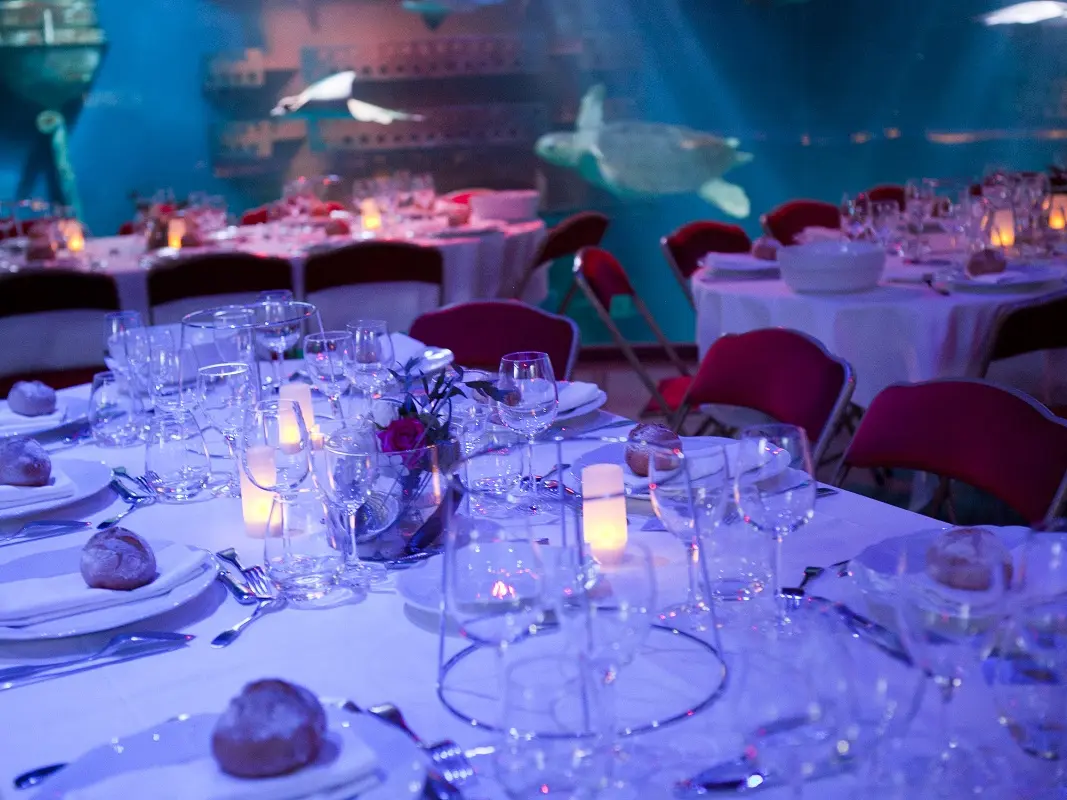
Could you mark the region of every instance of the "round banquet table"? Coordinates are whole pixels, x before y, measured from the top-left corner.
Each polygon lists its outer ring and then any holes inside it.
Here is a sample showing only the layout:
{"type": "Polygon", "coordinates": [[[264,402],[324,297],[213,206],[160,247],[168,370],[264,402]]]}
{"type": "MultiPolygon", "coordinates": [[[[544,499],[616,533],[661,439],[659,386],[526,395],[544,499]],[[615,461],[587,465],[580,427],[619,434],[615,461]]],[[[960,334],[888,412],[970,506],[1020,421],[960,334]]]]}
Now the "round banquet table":
{"type": "MultiPolygon", "coordinates": [[[[365,708],[381,702],[394,702],[425,742],[451,738],[466,748],[492,744],[494,735],[453,718],[436,697],[438,635],[435,626],[418,625],[396,589],[396,573],[360,602],[313,610],[287,609],[265,616],[229,648],[211,648],[211,638],[247,615],[249,608],[237,604],[218,583],[186,606],[129,627],[135,630],[180,630],[198,637],[185,649],[0,692],[0,715],[5,733],[0,751],[0,793],[9,798],[12,778],[31,768],[72,760],[95,745],[151,727],[178,714],[220,711],[248,680],[276,676],[304,684],[323,696],[351,699],[365,708]]],[[[826,565],[855,555],[865,547],[888,537],[935,526],[931,519],[843,491],[819,502],[814,522],[786,540],[784,552],[785,585],[798,583],[805,565],[826,565]]],[[[641,738],[656,758],[638,784],[641,799],[671,798],[673,782],[740,754],[740,732],[746,724],[732,711],[730,684],[721,700],[689,719],[641,738]]],[[[157,504],[136,512],[123,523],[138,533],[213,550],[234,546],[246,564],[261,562],[262,542],[245,536],[238,499],[209,499],[180,505],[157,504]]],[[[654,550],[661,606],[682,600],[686,581],[684,545],[655,526],[649,504],[634,503],[629,510],[631,536],[654,550]]],[[[988,694],[980,684],[965,684],[957,701],[961,722],[1014,761],[1020,772],[1034,767],[996,723],[988,694]]],[[[58,641],[0,644],[0,667],[91,651],[114,633],[58,641]]],[[[144,468],[143,448],[104,449],[88,444],[63,452],[62,458],[98,459],[140,475],[144,468]]],[[[48,513],[51,518],[102,520],[125,506],[107,490],[92,498],[48,513]]],[[[820,782],[811,797],[852,798],[857,779],[847,775],[820,782]]],[[[467,800],[505,797],[491,779],[480,779],[462,791],[467,800]]],[[[759,659],[759,649],[727,646],[730,669],[744,669],[745,659],[759,659]]],[[[565,442],[564,457],[569,462],[599,442],[565,442]]],[[[541,445],[536,469],[545,469],[554,455],[554,447],[541,445]]],[[[686,681],[687,662],[672,664],[675,679],[686,681]]],[[[937,708],[927,707],[915,725],[928,724],[937,708]]],[[[0,549],[1,560],[32,543],[0,549]]],[[[65,391],[66,395],[87,397],[87,386],[65,391]]],[[[89,533],[66,534],[74,546],[89,533]]],[[[767,798],[789,796],[786,790],[768,790],[767,798]]],[[[418,568],[439,571],[440,558],[418,568]]],[[[14,528],[11,522],[0,524],[0,532],[14,528]]],[[[739,630],[726,627],[726,641],[739,630]]]]}
{"type": "MultiPolygon", "coordinates": [[[[852,401],[865,408],[882,389],[892,384],[953,377],[974,377],[986,337],[1000,308],[1040,294],[1003,291],[953,291],[946,297],[918,281],[931,267],[904,265],[899,258],[890,259],[881,285],[869,292],[841,294],[797,294],[780,279],[748,279],[719,275],[705,266],[692,275],[691,284],[697,316],[696,339],[701,357],[720,336],[768,327],[785,327],[802,331],[821,341],[830,352],[849,361],[856,374],[856,388],[852,401]]],[[[1067,403],[1067,385],[1062,378],[1065,358],[1059,353],[1022,356],[993,364],[989,377],[1027,392],[1049,404],[1067,403]]],[[[1062,282],[1042,291],[1063,289],[1062,282]]]]}
{"type": "MultiPolygon", "coordinates": [[[[444,281],[441,305],[496,297],[518,285],[545,233],[544,221],[534,220],[506,225],[495,231],[465,236],[454,230],[448,237],[405,238],[401,240],[439,249],[444,259],[444,281]]],[[[147,314],[148,309],[146,270],[141,264],[145,254],[143,236],[113,236],[89,239],[86,244],[86,254],[98,269],[114,276],[118,287],[122,308],[147,314]]],[[[212,252],[220,249],[245,251],[264,256],[282,257],[292,262],[294,289],[298,298],[303,297],[305,260],[309,248],[349,245],[355,240],[347,236],[323,237],[319,235],[307,235],[303,237],[278,237],[273,224],[237,227],[233,237],[212,248],[190,248],[184,251],[190,254],[212,252]]]]}

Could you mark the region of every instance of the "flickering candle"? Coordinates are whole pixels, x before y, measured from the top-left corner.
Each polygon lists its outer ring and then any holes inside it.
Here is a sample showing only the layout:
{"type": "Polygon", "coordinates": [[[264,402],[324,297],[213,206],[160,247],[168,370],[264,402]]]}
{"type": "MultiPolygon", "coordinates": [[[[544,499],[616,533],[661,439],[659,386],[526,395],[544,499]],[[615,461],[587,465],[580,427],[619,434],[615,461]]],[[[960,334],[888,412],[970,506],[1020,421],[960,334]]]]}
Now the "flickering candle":
{"type": "Polygon", "coordinates": [[[1015,221],[1013,209],[999,209],[994,212],[991,229],[990,239],[992,247],[1011,248],[1015,243],[1015,221]]]}
{"type": "Polygon", "coordinates": [[[1064,230],[1067,226],[1067,194],[1053,194],[1050,199],[1049,220],[1048,227],[1053,230],[1064,230]]]}
{"type": "Polygon", "coordinates": [[[582,470],[583,518],[583,534],[585,542],[593,556],[603,565],[617,565],[622,562],[627,542],[627,525],[623,470],[621,464],[602,464],[589,465],[582,470]]]}
{"type": "Polygon", "coordinates": [[[78,253],[84,251],[85,247],[85,241],[84,232],[81,225],[77,220],[71,219],[60,222],[60,231],[64,238],[67,250],[72,253],[78,253]]]}
{"type": "Polygon", "coordinates": [[[382,218],[376,202],[372,199],[367,199],[361,200],[360,204],[361,224],[364,231],[375,231],[381,228],[382,224],[382,218]]]}
{"type": "MultiPolygon", "coordinates": [[[[273,493],[260,488],[249,478],[246,470],[242,469],[240,477],[242,513],[247,535],[253,538],[261,538],[265,536],[273,502],[273,493]]],[[[275,480],[275,459],[274,448],[267,446],[255,446],[248,448],[245,459],[257,482],[263,485],[273,485],[275,480]]]]}
{"type": "Polygon", "coordinates": [[[169,220],[167,233],[168,247],[175,249],[180,249],[182,245],[182,240],[186,232],[186,223],[184,219],[179,217],[174,217],[169,220]]]}

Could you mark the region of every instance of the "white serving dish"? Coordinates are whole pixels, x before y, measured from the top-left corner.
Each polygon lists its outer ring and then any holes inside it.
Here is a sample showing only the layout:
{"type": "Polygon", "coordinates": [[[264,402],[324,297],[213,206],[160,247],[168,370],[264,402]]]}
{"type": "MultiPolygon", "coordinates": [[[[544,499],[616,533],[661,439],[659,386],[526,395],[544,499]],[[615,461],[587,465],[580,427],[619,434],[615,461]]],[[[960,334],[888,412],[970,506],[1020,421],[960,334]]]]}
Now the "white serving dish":
{"type": "Polygon", "coordinates": [[[470,199],[471,217],[480,220],[498,220],[508,222],[522,222],[536,218],[541,195],[535,190],[507,190],[472,195],[470,199]]]}
{"type": "Polygon", "coordinates": [[[886,253],[880,245],[864,242],[840,241],[818,241],[813,243],[781,247],[778,254],[778,262],[783,280],[794,291],[800,293],[843,293],[869,291],[878,285],[886,265],[886,253]]]}

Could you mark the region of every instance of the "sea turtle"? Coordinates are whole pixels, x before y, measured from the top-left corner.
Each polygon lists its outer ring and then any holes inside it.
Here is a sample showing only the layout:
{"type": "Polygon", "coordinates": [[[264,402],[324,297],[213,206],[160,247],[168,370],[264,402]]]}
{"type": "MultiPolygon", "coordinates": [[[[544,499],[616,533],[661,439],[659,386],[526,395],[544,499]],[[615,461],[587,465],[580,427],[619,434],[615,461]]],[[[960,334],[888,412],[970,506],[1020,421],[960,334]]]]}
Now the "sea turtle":
{"type": "Polygon", "coordinates": [[[603,122],[604,86],[598,85],[589,90],[582,100],[575,133],[555,132],[543,135],[534,146],[536,154],[549,163],[576,169],[583,178],[621,198],[644,198],[675,194],[696,193],[731,216],[742,219],[750,215],[751,208],[749,198],[742,187],[724,181],[721,176],[732,167],[752,161],[753,155],[736,150],[739,144],[737,139],[722,139],[707,133],[675,125],[637,121],[603,122]]]}

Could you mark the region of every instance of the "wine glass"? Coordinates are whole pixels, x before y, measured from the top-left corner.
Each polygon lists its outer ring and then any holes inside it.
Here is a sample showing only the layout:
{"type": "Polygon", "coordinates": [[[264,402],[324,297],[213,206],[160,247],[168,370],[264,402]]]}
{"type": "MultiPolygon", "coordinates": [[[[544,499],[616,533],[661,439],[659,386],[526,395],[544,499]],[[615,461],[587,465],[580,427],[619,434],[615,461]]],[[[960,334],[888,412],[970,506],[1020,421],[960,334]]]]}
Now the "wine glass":
{"type": "Polygon", "coordinates": [[[352,384],[360,394],[363,404],[368,407],[373,399],[377,399],[392,380],[392,369],[395,363],[394,349],[386,321],[361,319],[347,324],[346,328],[352,335],[354,346],[351,377],[352,384]]]}
{"type": "MultiPolygon", "coordinates": [[[[496,405],[501,421],[506,427],[528,437],[528,474],[527,487],[531,501],[536,498],[537,484],[534,465],[534,447],[537,436],[548,429],[554,422],[558,413],[558,390],[550,358],[546,353],[533,351],[511,353],[500,360],[497,388],[504,396],[496,405]]],[[[530,506],[532,513],[539,515],[542,511],[534,501],[530,506]]]]}
{"type": "Polygon", "coordinates": [[[130,365],[129,350],[132,344],[131,332],[145,328],[141,316],[137,311],[108,312],[105,316],[105,347],[108,354],[115,362],[115,371],[129,382],[133,382],[133,376],[130,365]]]}
{"type": "Polygon", "coordinates": [[[891,250],[896,238],[900,220],[900,211],[899,204],[894,200],[875,202],[871,204],[871,218],[872,228],[876,238],[885,250],[891,250]]]}
{"type": "Polygon", "coordinates": [[[239,441],[239,452],[244,473],[254,485],[263,490],[275,493],[285,502],[307,477],[310,470],[309,460],[310,440],[299,405],[296,401],[265,400],[258,402],[245,414],[239,441]]]}
{"type": "Polygon", "coordinates": [[[340,514],[329,514],[345,526],[340,543],[344,558],[344,581],[351,586],[362,588],[385,579],[385,570],[382,565],[365,563],[359,558],[358,545],[363,523],[359,512],[371,496],[379,466],[379,447],[373,424],[360,420],[352,421],[330,434],[324,441],[322,455],[314,460],[314,479],[328,504],[340,514]]]}
{"type": "Polygon", "coordinates": [[[929,765],[915,767],[925,775],[924,784],[932,787],[931,796],[956,798],[973,794],[978,788],[993,791],[999,783],[1002,765],[992,752],[977,752],[963,740],[962,731],[955,726],[953,698],[976,659],[988,654],[993,642],[992,634],[1006,611],[1006,564],[1011,562],[1005,547],[996,540],[983,542],[982,561],[976,564],[965,584],[949,585],[946,579],[929,571],[928,548],[915,544],[946,534],[939,530],[899,546],[896,582],[897,616],[901,637],[915,665],[929,676],[940,691],[941,712],[938,716],[937,751],[929,754],[929,765]]]}
{"type": "Polygon", "coordinates": [[[109,371],[95,374],[93,378],[88,415],[90,430],[96,443],[104,447],[127,447],[144,441],[144,408],[136,396],[125,390],[117,373],[109,371]]]}
{"type": "Polygon", "coordinates": [[[237,459],[237,440],[246,408],[254,393],[250,366],[243,362],[232,362],[199,367],[197,378],[197,392],[200,405],[209,422],[219,430],[225,441],[234,466],[227,481],[213,490],[217,496],[240,497],[240,483],[237,459]]]}
{"type": "Polygon", "coordinates": [[[214,315],[215,326],[212,331],[214,345],[220,361],[253,364],[254,341],[253,330],[255,319],[255,312],[250,308],[236,306],[219,309],[214,315]]]}
{"type": "Polygon", "coordinates": [[[788,425],[766,425],[747,428],[742,431],[736,468],[733,477],[734,499],[744,520],[759,532],[772,534],[774,543],[774,598],[779,610],[779,622],[788,622],[781,601],[782,580],[782,541],[785,536],[795,532],[814,517],[817,484],[806,432],[797,427],[788,425]]]}
{"type": "Polygon", "coordinates": [[[672,624],[682,622],[692,630],[703,631],[714,627],[714,614],[704,590],[708,582],[702,548],[722,522],[732,489],[725,449],[716,445],[691,445],[684,451],[648,444],[648,463],[649,493],[654,511],[668,532],[685,542],[688,573],[688,587],[685,601],[665,609],[660,614],[661,619],[672,624]]]}
{"type": "Polygon", "coordinates": [[[355,345],[352,335],[346,331],[328,331],[318,334],[310,334],[304,338],[304,360],[308,373],[317,386],[323,391],[330,403],[335,419],[343,419],[343,414],[340,402],[340,398],[349,387],[355,359],[355,345]]]}
{"type": "Polygon", "coordinates": [[[273,384],[280,389],[284,381],[283,370],[284,354],[299,342],[302,323],[308,304],[266,297],[258,303],[259,313],[255,332],[257,343],[269,353],[273,369],[273,384]]]}
{"type": "Polygon", "coordinates": [[[210,474],[210,457],[200,428],[190,409],[181,407],[171,410],[161,410],[153,415],[146,434],[145,472],[146,482],[161,501],[179,503],[194,499],[207,485],[210,474]]]}

